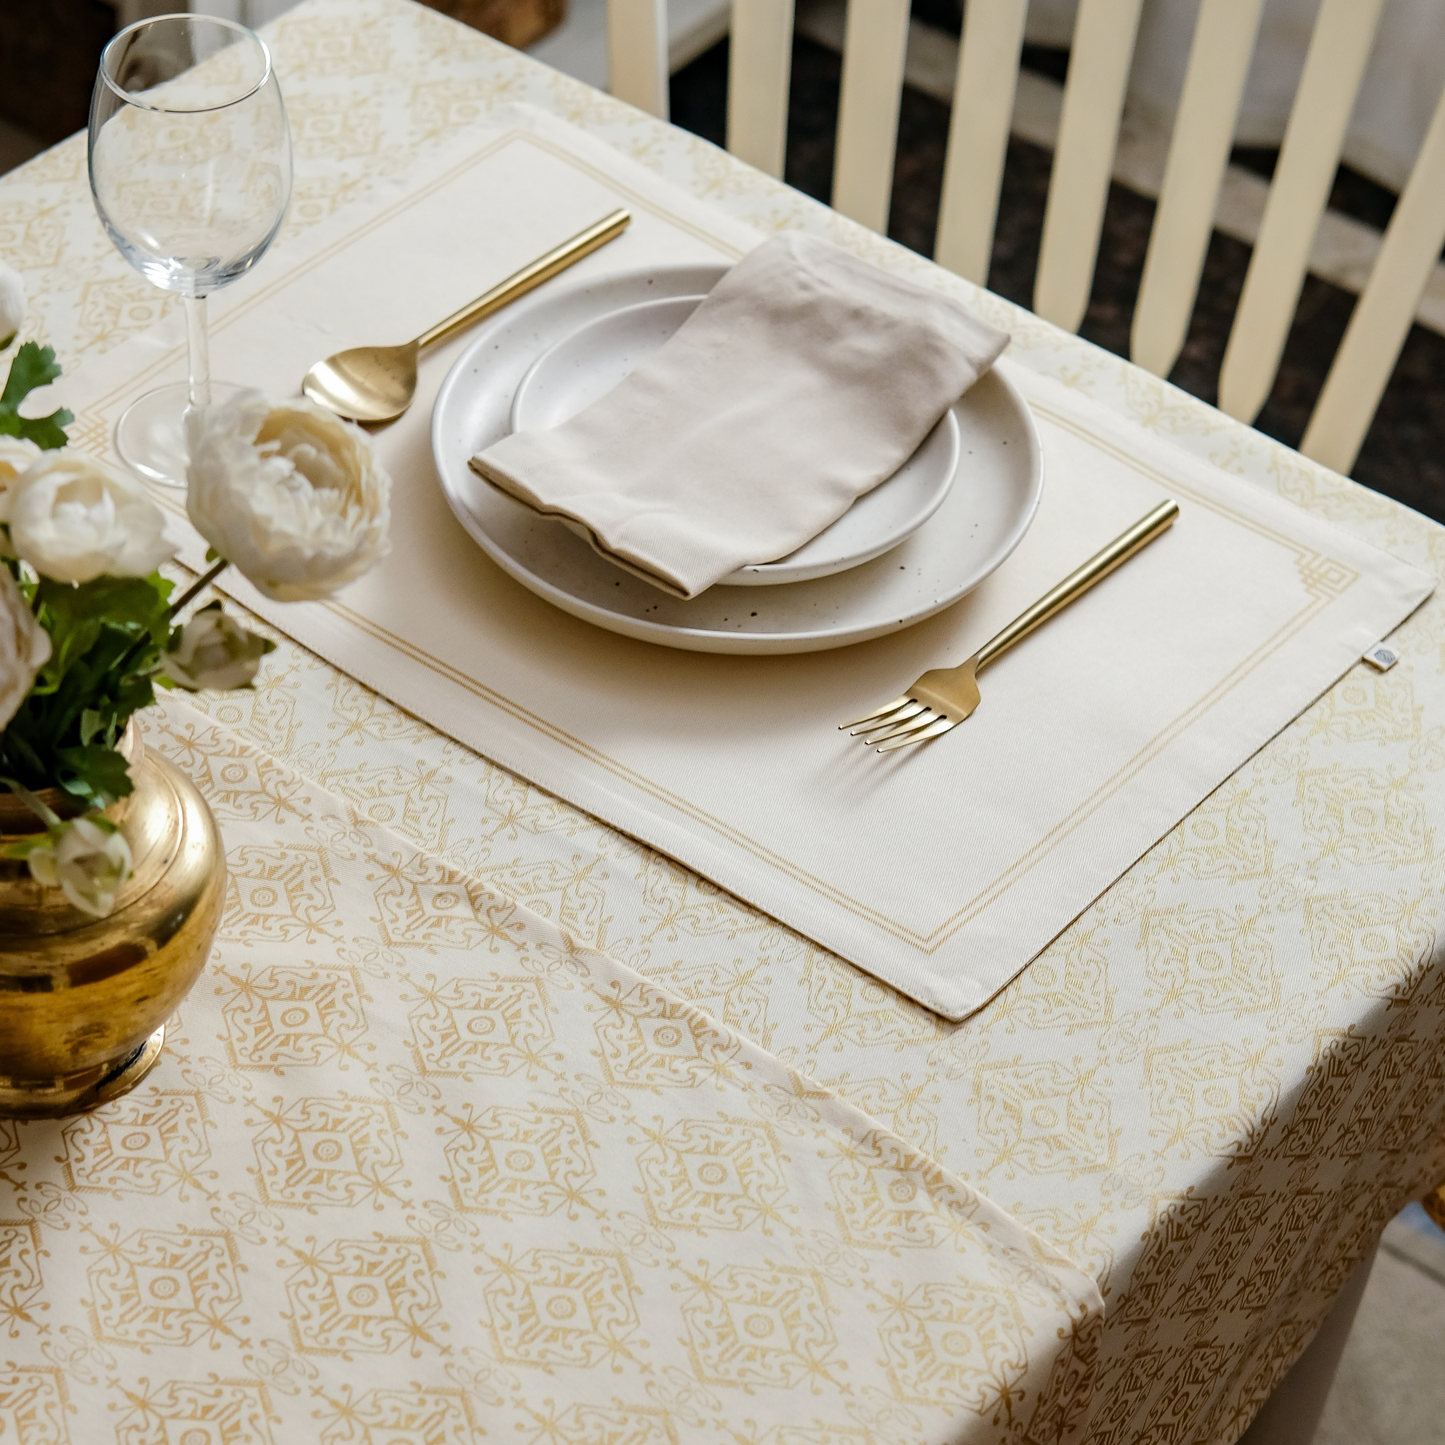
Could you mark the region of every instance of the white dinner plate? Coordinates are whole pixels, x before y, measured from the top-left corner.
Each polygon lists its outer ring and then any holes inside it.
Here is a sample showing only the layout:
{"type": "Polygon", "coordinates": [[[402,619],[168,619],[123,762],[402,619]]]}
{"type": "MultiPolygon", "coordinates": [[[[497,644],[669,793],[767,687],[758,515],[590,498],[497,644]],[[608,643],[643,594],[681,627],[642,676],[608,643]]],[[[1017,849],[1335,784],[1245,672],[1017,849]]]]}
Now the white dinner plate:
{"type": "Polygon", "coordinates": [[[885,555],[830,576],[784,586],[748,589],[714,588],[691,600],[675,599],[601,558],[585,540],[500,493],[469,468],[469,458],[509,433],[514,393],[537,357],[583,324],[620,307],[661,297],[693,296],[706,292],[722,272],[717,265],[695,265],[607,275],[559,289],[544,288],[485,323],[456,361],[439,391],[432,415],[432,446],[444,494],[461,524],[498,567],[538,595],[572,615],[633,638],[687,650],[741,654],[779,654],[836,648],[898,631],[950,606],[997,568],[1023,537],[1035,514],[1043,486],[1041,450],[1032,418],[1023,399],[998,368],[989,372],[951,409],[959,429],[960,463],[955,483],[930,521],[885,555]]]}
{"type": "MultiPolygon", "coordinates": [[[[953,482],[959,458],[959,432],[954,414],[949,410],[902,467],[872,491],[859,498],[843,516],[788,556],[772,562],[748,564],[720,579],[717,585],[758,586],[800,582],[831,575],[883,555],[924,524],[943,502],[953,482]]],[[[538,357],[521,381],[513,400],[510,417],[513,431],[555,428],[598,400],[655,354],[695,310],[703,295],[658,298],[612,309],[573,331],[538,357]]],[[[585,538],[585,527],[561,517],[560,523],[585,538]]]]}

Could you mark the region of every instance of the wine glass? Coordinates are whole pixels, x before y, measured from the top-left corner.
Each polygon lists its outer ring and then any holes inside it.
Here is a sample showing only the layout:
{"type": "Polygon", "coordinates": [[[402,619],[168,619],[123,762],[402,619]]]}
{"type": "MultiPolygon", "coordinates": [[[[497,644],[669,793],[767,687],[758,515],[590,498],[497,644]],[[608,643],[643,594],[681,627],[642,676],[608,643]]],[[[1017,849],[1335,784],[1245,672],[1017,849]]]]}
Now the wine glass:
{"type": "Polygon", "coordinates": [[[134,402],[117,423],[116,448],[131,470],[152,481],[183,487],[187,460],[186,421],[211,403],[214,391],[235,389],[210,381],[204,298],[248,272],[272,243],[284,216],[291,192],[291,143],[284,105],[267,46],[253,32],[231,21],[203,15],[173,14],[135,23],[116,34],[102,54],[91,106],[89,132],[89,176],[97,212],[110,238],[127,261],[156,285],[183,295],[187,321],[190,381],[154,389],[134,402]]]}

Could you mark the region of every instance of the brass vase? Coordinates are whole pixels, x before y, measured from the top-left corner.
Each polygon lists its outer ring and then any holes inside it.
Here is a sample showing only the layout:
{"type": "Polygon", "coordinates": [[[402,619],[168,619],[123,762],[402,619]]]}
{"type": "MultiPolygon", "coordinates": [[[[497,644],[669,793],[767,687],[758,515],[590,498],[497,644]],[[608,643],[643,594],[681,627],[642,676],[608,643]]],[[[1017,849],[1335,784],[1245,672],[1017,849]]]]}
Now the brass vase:
{"type": "MultiPolygon", "coordinates": [[[[117,894],[113,913],[101,920],[74,908],[59,889],[34,882],[26,862],[0,859],[0,1116],[27,1118],[58,1117],[90,1109],[133,1089],[159,1061],[167,1020],[204,968],[221,915],[226,881],[224,854],[216,822],[199,790],[178,768],[143,745],[133,724],[120,744],[136,787],[133,793],[105,810],[124,836],[133,855],[134,873],[117,894]]],[[[20,800],[0,790],[0,837],[8,843],[43,826],[20,800]]],[[[39,795],[60,816],[81,811],[67,795],[53,789],[39,795]]]]}

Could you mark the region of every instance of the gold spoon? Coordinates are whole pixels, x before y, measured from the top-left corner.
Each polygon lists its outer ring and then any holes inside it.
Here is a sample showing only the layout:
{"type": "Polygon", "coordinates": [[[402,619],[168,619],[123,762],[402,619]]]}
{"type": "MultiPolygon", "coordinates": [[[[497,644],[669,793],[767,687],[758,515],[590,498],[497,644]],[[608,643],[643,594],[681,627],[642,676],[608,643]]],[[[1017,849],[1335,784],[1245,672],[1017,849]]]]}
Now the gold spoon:
{"type": "Polygon", "coordinates": [[[421,349],[496,312],[621,234],[631,220],[626,209],[619,209],[511,275],[474,301],[407,343],[399,346],[367,346],[339,352],[314,365],[303,378],[301,390],[309,399],[347,419],[373,425],[392,421],[406,410],[414,398],[417,382],[417,358],[421,349]]]}

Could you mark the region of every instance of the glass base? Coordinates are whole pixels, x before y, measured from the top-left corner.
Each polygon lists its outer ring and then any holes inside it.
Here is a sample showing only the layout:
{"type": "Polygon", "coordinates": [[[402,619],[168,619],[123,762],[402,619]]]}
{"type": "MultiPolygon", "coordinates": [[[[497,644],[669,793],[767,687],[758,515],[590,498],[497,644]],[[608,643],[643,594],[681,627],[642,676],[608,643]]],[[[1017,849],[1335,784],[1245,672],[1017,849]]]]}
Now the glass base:
{"type": "MultiPolygon", "coordinates": [[[[140,478],[163,486],[184,488],[189,454],[186,438],[185,418],[189,402],[189,384],[182,382],[160,387],[138,398],[122,415],[116,425],[115,444],[121,459],[140,478]]],[[[211,386],[212,404],[218,404],[241,388],[234,384],[212,381],[211,386]]]]}

